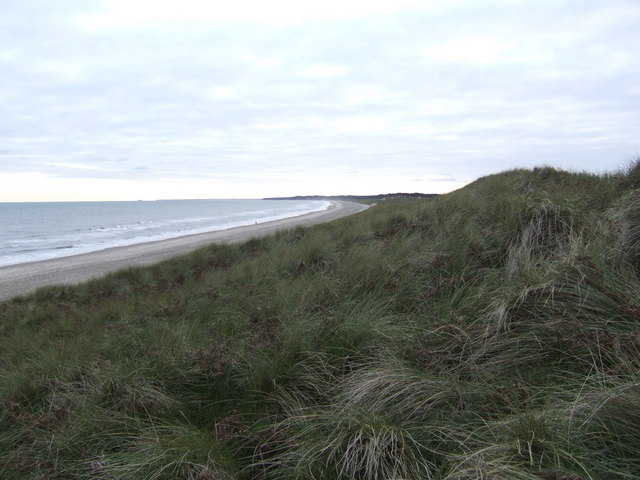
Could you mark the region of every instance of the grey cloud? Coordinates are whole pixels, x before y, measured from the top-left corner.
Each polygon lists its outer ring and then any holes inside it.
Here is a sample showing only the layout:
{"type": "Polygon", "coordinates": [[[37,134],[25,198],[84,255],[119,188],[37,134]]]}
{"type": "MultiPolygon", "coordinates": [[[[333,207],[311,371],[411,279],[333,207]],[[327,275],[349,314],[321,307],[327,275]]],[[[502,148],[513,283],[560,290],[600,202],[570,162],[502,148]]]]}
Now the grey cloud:
{"type": "Polygon", "coordinates": [[[7,116],[0,120],[0,133],[11,154],[0,155],[0,168],[5,171],[40,169],[31,161],[10,165],[20,155],[63,162],[85,162],[95,170],[47,168],[46,173],[105,176],[162,175],[163,170],[186,175],[229,174],[239,170],[262,169],[268,172],[327,172],[354,169],[405,170],[416,167],[420,176],[431,170],[464,170],[470,177],[512,165],[544,163],[547,157],[566,164],[577,158],[588,168],[600,168],[603,149],[612,156],[637,149],[639,92],[635,84],[640,69],[630,61],[639,38],[636,28],[640,13],[632,1],[564,7],[556,2],[487,2],[466,11],[445,9],[436,13],[413,12],[364,20],[356,19],[281,28],[261,26],[163,26],[163,30],[86,31],[74,26],[67,15],[77,13],[77,3],[66,1],[58,11],[30,0],[25,7],[2,8],[2,26],[10,26],[0,37],[10,53],[0,56],[0,68],[6,73],[0,81],[0,106],[7,116]],[[498,42],[513,42],[517,47],[487,64],[437,58],[428,53],[462,37],[498,36],[498,42]],[[339,129],[353,117],[365,117],[389,123],[387,128],[339,129]],[[320,66],[340,68],[340,74],[323,75],[320,66]]]}

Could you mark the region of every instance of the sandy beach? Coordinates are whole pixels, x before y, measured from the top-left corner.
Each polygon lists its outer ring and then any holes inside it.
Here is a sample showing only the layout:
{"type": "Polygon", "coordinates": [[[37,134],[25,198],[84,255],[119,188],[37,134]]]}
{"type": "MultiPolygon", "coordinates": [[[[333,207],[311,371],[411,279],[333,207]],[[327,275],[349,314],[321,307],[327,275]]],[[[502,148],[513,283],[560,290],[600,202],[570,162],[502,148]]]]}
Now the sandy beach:
{"type": "Polygon", "coordinates": [[[89,253],[54,259],[0,267],[0,300],[29,293],[43,286],[58,284],[74,284],[89,280],[123,268],[153,264],[213,243],[230,243],[246,241],[252,238],[269,235],[279,230],[291,228],[300,225],[311,225],[327,222],[365,210],[367,206],[350,202],[333,202],[331,206],[326,210],[264,223],[193,235],[188,235],[160,241],[141,243],[128,246],[112,248],[89,253]]]}

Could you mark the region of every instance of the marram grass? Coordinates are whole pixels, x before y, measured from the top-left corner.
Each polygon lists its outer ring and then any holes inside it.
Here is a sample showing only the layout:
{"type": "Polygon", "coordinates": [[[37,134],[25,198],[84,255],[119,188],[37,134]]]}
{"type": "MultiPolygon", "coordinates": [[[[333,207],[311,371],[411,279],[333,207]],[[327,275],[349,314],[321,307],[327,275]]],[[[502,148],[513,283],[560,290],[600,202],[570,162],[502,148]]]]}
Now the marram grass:
{"type": "Polygon", "coordinates": [[[426,199],[388,199],[360,214],[322,226],[293,229],[239,245],[213,246],[146,268],[129,269],[77,286],[53,286],[0,304],[0,479],[247,479],[620,480],[640,478],[640,202],[639,165],[626,171],[602,176],[553,169],[515,170],[485,177],[452,194],[426,199]]]}

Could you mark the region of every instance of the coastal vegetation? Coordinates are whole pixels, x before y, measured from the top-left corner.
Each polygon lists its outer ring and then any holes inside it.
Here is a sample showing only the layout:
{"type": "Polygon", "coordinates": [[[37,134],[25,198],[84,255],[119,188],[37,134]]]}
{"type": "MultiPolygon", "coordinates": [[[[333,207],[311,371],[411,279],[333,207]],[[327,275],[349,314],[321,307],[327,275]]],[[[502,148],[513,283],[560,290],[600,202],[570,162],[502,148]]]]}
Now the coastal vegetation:
{"type": "Polygon", "coordinates": [[[622,480],[640,477],[640,164],[626,170],[606,175],[564,172],[550,167],[510,171],[486,177],[452,193],[431,198],[392,198],[351,217],[324,225],[292,229],[237,245],[214,245],[151,267],[124,270],[78,286],[53,286],[0,304],[0,479],[245,479],[622,480]]]}

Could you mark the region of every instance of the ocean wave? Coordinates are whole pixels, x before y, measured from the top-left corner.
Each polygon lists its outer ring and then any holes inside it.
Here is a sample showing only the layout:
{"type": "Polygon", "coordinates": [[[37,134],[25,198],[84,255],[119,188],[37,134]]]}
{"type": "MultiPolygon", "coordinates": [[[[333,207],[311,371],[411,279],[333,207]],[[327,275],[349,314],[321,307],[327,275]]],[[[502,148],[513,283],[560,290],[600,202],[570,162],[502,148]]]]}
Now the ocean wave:
{"type": "Polygon", "coordinates": [[[213,200],[209,201],[179,201],[145,202],[133,205],[129,202],[120,202],[116,205],[109,202],[93,202],[80,209],[75,205],[73,209],[64,204],[48,204],[53,210],[58,209],[47,224],[42,224],[41,217],[36,214],[31,221],[23,208],[20,213],[20,221],[14,224],[21,227],[23,231],[0,232],[0,266],[9,265],[78,254],[149,241],[163,240],[180,236],[216,231],[291,217],[326,209],[331,205],[329,201],[249,200],[213,200]]]}

